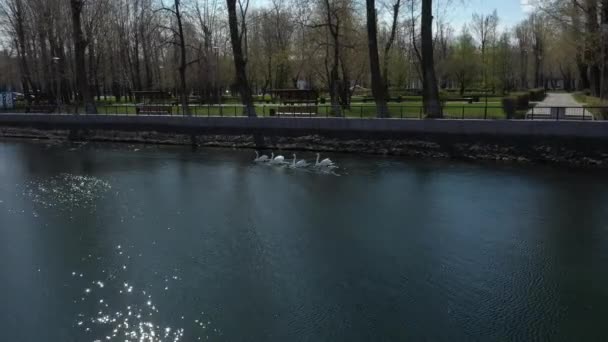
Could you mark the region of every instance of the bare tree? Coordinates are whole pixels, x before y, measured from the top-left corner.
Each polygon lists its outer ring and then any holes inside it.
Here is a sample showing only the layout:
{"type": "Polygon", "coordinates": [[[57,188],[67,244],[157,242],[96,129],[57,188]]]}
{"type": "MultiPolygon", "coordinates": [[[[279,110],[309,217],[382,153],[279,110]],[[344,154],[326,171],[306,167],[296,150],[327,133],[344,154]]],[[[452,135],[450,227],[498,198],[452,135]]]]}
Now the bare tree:
{"type": "Polygon", "coordinates": [[[84,36],[82,28],[82,20],[81,18],[84,4],[84,0],[71,0],[72,23],[74,46],[74,58],[76,79],[80,96],[80,97],[84,103],[86,114],[96,114],[97,112],[96,106],[90,90],[87,74],[85,56],[85,51],[88,44],[84,36]]]}
{"type": "Polygon", "coordinates": [[[378,118],[384,118],[389,116],[386,95],[386,87],[381,73],[378,49],[377,32],[377,13],[375,5],[375,0],[366,0],[367,23],[368,39],[368,45],[370,64],[372,87],[372,93],[376,102],[377,114],[378,118]]]}
{"type": "Polygon", "coordinates": [[[9,0],[4,3],[0,10],[1,12],[6,18],[10,27],[9,34],[13,35],[11,38],[14,42],[18,57],[21,74],[23,91],[27,93],[35,88],[32,81],[27,55],[26,43],[25,19],[26,21],[25,6],[23,0],[9,0]]]}
{"type": "Polygon", "coordinates": [[[388,88],[389,84],[388,79],[388,71],[390,60],[391,51],[397,36],[397,32],[399,27],[399,19],[401,7],[402,5],[401,0],[396,0],[392,5],[392,22],[390,30],[390,34],[384,48],[383,69],[382,76],[385,83],[386,91],[386,96],[389,96],[388,88]]]}
{"type": "Polygon", "coordinates": [[[327,42],[326,69],[328,75],[330,96],[333,114],[337,116],[342,116],[342,109],[340,103],[340,85],[339,68],[341,56],[340,51],[341,51],[342,19],[343,19],[340,14],[340,7],[329,0],[324,0],[324,7],[326,19],[326,23],[321,25],[327,27],[329,35],[331,36],[331,43],[327,42]],[[328,62],[331,57],[331,67],[328,68],[328,62]],[[330,45],[333,49],[333,54],[330,53],[330,45]]]}
{"type": "Polygon", "coordinates": [[[608,71],[607,67],[608,61],[608,18],[608,0],[601,0],[601,19],[600,34],[601,56],[601,70],[600,89],[599,94],[601,99],[604,100],[608,99],[608,71]]]}
{"type": "Polygon", "coordinates": [[[421,59],[423,79],[423,103],[426,115],[430,118],[442,118],[442,109],[440,101],[437,81],[435,71],[434,53],[433,44],[433,34],[432,29],[433,25],[432,0],[422,0],[421,27],[421,59]]]}
{"type": "Polygon", "coordinates": [[[581,7],[578,3],[578,0],[572,0],[568,9],[570,13],[569,18],[571,22],[570,31],[573,36],[572,39],[575,42],[576,50],[575,56],[576,60],[576,65],[580,81],[577,86],[579,90],[590,89],[590,83],[588,73],[588,65],[584,57],[584,40],[579,38],[584,35],[584,31],[581,25],[581,7]]]}
{"type": "Polygon", "coordinates": [[[601,33],[598,21],[598,0],[584,0],[584,6],[586,18],[586,26],[585,59],[589,66],[589,77],[590,89],[593,96],[600,96],[600,71],[599,61],[601,57],[600,36],[601,33]]]}
{"type": "Polygon", "coordinates": [[[232,46],[234,63],[235,67],[237,87],[239,88],[239,92],[244,109],[244,114],[249,117],[257,117],[250,85],[248,80],[246,68],[247,62],[243,49],[243,42],[246,31],[246,16],[249,5],[249,0],[238,0],[240,16],[240,23],[237,14],[237,0],[227,0],[228,15],[229,19],[230,35],[232,46]]]}
{"type": "Polygon", "coordinates": [[[488,77],[488,61],[487,54],[488,46],[493,44],[494,42],[499,19],[496,10],[491,15],[473,14],[472,30],[477,36],[480,46],[481,51],[482,73],[484,90],[487,94],[489,84],[488,77]]]}
{"type": "Polygon", "coordinates": [[[221,95],[218,85],[218,80],[219,60],[217,43],[214,39],[214,35],[219,31],[218,24],[219,5],[217,0],[204,0],[202,6],[199,0],[196,2],[195,7],[198,21],[203,37],[203,51],[204,56],[199,61],[205,64],[200,66],[203,72],[201,76],[201,92],[205,100],[211,99],[212,102],[219,103],[221,95]],[[215,66],[215,70],[212,72],[212,66],[215,66]],[[213,73],[213,83],[211,76],[213,73]]]}
{"type": "Polygon", "coordinates": [[[186,70],[189,64],[187,61],[186,39],[184,31],[183,15],[181,5],[181,0],[174,0],[174,4],[172,8],[163,5],[160,10],[166,11],[172,14],[175,18],[177,29],[168,27],[175,35],[179,49],[179,67],[178,67],[180,82],[180,101],[182,106],[182,110],[185,115],[191,115],[188,102],[189,96],[186,77],[186,70]]]}
{"type": "Polygon", "coordinates": [[[542,19],[536,15],[532,15],[530,18],[530,22],[532,29],[532,48],[534,55],[534,59],[533,63],[534,69],[534,87],[538,88],[543,87],[545,82],[544,71],[543,65],[544,67],[545,39],[545,35],[544,31],[545,29],[544,24],[542,19]]]}
{"type": "Polygon", "coordinates": [[[520,87],[524,89],[528,87],[528,59],[530,48],[531,50],[530,43],[531,40],[530,35],[531,35],[528,21],[524,21],[518,25],[515,29],[515,38],[516,36],[519,52],[519,58],[520,66],[519,64],[520,76],[520,87]]]}

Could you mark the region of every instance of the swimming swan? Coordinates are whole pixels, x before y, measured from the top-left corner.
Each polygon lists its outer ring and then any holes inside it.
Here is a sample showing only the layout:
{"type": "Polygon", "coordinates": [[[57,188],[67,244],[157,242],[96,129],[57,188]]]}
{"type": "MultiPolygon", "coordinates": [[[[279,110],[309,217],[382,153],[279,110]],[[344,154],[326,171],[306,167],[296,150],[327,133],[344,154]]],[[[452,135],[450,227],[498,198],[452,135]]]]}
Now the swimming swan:
{"type": "Polygon", "coordinates": [[[256,157],[254,160],[254,162],[267,162],[269,161],[269,157],[266,155],[264,155],[260,156],[258,151],[255,151],[256,157]]]}
{"type": "Polygon", "coordinates": [[[284,156],[280,155],[275,157],[273,152],[271,155],[271,159],[270,163],[273,164],[281,164],[285,163],[285,159],[284,156]]]}
{"type": "Polygon", "coordinates": [[[296,154],[293,154],[293,160],[291,166],[293,168],[303,168],[309,166],[309,163],[305,160],[301,160],[296,162],[297,159],[296,154]]]}
{"type": "Polygon", "coordinates": [[[334,167],[335,165],[331,159],[327,158],[321,161],[319,161],[320,159],[320,153],[317,153],[317,157],[315,166],[318,167],[334,167]]]}

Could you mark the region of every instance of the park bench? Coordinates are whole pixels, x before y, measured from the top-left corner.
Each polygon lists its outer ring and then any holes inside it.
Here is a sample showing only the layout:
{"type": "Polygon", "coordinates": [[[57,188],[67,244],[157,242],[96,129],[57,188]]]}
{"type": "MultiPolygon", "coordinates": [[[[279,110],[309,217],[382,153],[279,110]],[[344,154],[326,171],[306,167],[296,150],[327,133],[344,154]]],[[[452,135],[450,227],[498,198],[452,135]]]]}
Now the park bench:
{"type": "Polygon", "coordinates": [[[45,104],[41,105],[39,104],[33,104],[28,106],[27,105],[25,112],[28,113],[43,113],[48,114],[52,113],[57,109],[57,105],[51,105],[45,104]]]}
{"type": "MultiPolygon", "coordinates": [[[[318,106],[282,106],[278,107],[275,113],[279,116],[304,117],[316,116],[318,113],[318,106]]],[[[272,111],[271,114],[272,117],[272,111]]]]}
{"type": "Polygon", "coordinates": [[[298,105],[317,105],[319,101],[315,100],[299,100],[295,101],[295,100],[293,101],[289,101],[283,102],[284,104],[293,106],[298,105]]]}
{"type": "Polygon", "coordinates": [[[140,105],[136,106],[136,112],[139,116],[139,114],[144,115],[159,115],[172,114],[172,106],[158,105],[140,105]]]}
{"type": "MultiPolygon", "coordinates": [[[[388,98],[387,97],[386,102],[394,102],[398,103],[405,102],[408,100],[401,98],[403,97],[398,97],[394,98],[388,98]]],[[[373,97],[363,97],[362,100],[363,103],[375,102],[375,98],[373,97]]]]}
{"type": "MultiPolygon", "coordinates": [[[[272,116],[309,117],[316,116],[318,111],[318,93],[314,90],[288,89],[279,89],[277,90],[271,90],[270,93],[277,97],[281,104],[275,109],[271,109],[270,114],[272,116]]],[[[323,98],[321,102],[323,103],[323,98]]]]}
{"type": "Polygon", "coordinates": [[[479,102],[479,98],[477,97],[462,97],[460,98],[452,98],[446,99],[446,102],[467,102],[468,104],[472,104],[475,102],[479,102]]]}

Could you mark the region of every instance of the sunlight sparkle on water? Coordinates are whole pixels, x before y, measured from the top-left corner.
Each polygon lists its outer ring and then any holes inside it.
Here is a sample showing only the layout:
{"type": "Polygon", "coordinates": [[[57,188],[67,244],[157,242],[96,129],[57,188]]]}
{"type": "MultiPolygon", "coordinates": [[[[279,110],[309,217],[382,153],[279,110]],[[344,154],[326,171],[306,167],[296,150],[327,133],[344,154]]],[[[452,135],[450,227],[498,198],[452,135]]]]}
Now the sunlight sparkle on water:
{"type": "MultiPolygon", "coordinates": [[[[47,179],[28,182],[23,189],[23,195],[45,208],[52,208],[62,210],[71,210],[75,208],[95,207],[95,202],[111,189],[110,183],[98,178],[79,175],[65,174],[47,179]]],[[[39,215],[34,211],[35,216],[39,215]]]]}

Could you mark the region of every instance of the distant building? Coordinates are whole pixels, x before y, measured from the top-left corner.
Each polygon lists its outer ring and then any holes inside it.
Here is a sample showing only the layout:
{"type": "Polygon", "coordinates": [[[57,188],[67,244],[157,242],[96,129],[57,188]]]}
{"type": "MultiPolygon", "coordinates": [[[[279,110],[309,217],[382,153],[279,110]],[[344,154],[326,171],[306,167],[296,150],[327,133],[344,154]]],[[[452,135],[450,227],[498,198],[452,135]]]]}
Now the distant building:
{"type": "Polygon", "coordinates": [[[18,64],[16,58],[10,56],[7,51],[0,51],[0,92],[7,91],[13,91],[18,90],[21,88],[18,64]]]}
{"type": "Polygon", "coordinates": [[[14,109],[14,102],[15,94],[12,92],[1,92],[0,95],[0,109],[5,109],[3,110],[10,109],[14,109]]]}
{"type": "Polygon", "coordinates": [[[302,90],[309,90],[310,88],[309,82],[305,80],[298,80],[297,83],[297,89],[302,90]]]}

